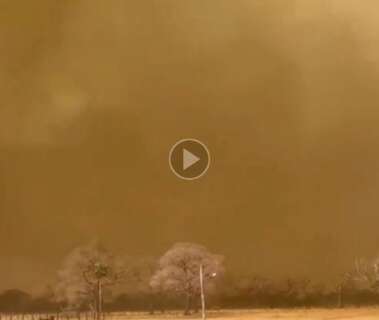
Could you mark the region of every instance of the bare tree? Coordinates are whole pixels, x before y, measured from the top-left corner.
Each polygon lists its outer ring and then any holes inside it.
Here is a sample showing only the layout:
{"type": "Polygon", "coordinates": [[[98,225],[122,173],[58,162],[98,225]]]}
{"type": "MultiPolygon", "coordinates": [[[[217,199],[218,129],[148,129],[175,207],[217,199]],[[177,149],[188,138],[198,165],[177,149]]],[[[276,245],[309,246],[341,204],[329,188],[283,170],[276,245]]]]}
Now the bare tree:
{"type": "MultiPolygon", "coordinates": [[[[203,269],[203,276],[205,280],[212,278],[216,274],[221,274],[223,271],[223,256],[212,254],[204,247],[200,245],[189,243],[177,243],[162,256],[159,261],[159,265],[157,270],[153,276],[150,283],[153,289],[168,291],[186,297],[186,305],[184,314],[188,315],[191,310],[194,298],[200,294],[200,278],[199,269],[201,265],[203,269]]],[[[208,291],[213,287],[214,282],[205,281],[205,290],[208,291]]]]}
{"type": "Polygon", "coordinates": [[[352,273],[352,277],[354,281],[358,283],[359,286],[365,288],[378,289],[379,279],[379,259],[371,261],[365,260],[367,259],[355,259],[354,272],[352,273]]]}
{"type": "Polygon", "coordinates": [[[303,278],[287,278],[286,281],[284,292],[283,292],[285,297],[293,303],[298,303],[305,299],[307,296],[309,291],[309,287],[311,283],[309,279],[303,278]]]}
{"type": "Polygon", "coordinates": [[[338,300],[338,307],[343,308],[345,303],[344,302],[344,298],[346,291],[354,289],[357,290],[362,290],[377,291],[379,288],[379,260],[370,261],[362,258],[358,258],[354,260],[354,265],[351,271],[343,273],[340,278],[337,284],[338,300]]]}
{"type": "Polygon", "coordinates": [[[336,285],[336,289],[338,296],[338,308],[344,308],[345,305],[344,300],[345,292],[347,288],[351,286],[352,283],[354,283],[355,273],[353,272],[344,272],[338,279],[336,285]]]}
{"type": "Polygon", "coordinates": [[[67,256],[63,263],[63,267],[58,273],[58,282],[55,291],[57,300],[66,303],[68,307],[78,309],[84,306],[92,310],[97,320],[101,318],[104,296],[104,290],[119,283],[123,275],[123,269],[121,260],[116,258],[104,248],[100,245],[96,243],[92,243],[89,245],[76,248],[67,256]]]}

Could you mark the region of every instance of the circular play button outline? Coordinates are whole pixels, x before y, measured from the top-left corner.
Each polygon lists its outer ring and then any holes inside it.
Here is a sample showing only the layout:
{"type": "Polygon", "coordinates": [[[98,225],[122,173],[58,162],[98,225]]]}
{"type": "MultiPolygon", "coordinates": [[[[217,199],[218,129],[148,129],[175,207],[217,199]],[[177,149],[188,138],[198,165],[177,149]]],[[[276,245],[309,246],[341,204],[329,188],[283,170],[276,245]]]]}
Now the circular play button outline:
{"type": "MultiPolygon", "coordinates": [[[[171,148],[169,154],[169,165],[172,172],[179,178],[185,180],[195,180],[200,178],[205,175],[208,170],[210,166],[211,158],[210,153],[208,148],[204,143],[197,139],[191,138],[187,138],[177,141],[171,148]],[[201,146],[202,150],[203,148],[206,153],[207,161],[207,163],[204,169],[198,175],[191,177],[187,177],[179,173],[175,168],[172,162],[173,156],[173,154],[176,148],[180,145],[187,142],[190,142],[195,143],[201,146]]],[[[183,148],[183,153],[189,153],[192,158],[190,160],[192,163],[187,164],[183,163],[183,168],[185,171],[187,166],[189,167],[196,164],[197,160],[195,160],[196,158],[199,160],[201,159],[197,157],[197,155],[192,154],[191,151],[187,150],[188,149],[183,148]]]]}

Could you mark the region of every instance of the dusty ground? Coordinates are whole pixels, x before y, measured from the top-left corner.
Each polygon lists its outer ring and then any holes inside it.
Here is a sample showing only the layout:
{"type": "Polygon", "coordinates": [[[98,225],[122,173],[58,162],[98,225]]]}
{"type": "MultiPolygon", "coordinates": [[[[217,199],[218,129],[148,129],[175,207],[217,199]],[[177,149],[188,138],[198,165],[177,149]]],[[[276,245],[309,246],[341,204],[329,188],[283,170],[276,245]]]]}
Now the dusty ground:
{"type": "MultiPolygon", "coordinates": [[[[284,310],[277,309],[273,310],[255,310],[233,311],[227,311],[211,312],[207,315],[209,319],[226,320],[264,320],[268,319],[299,320],[307,319],[316,320],[337,320],[341,319],[358,320],[375,320],[379,319],[379,308],[347,308],[345,309],[306,309],[284,310]]],[[[182,320],[187,319],[192,320],[201,318],[198,316],[183,317],[177,313],[169,313],[162,315],[149,316],[141,313],[131,313],[126,315],[111,316],[112,320],[131,319],[149,320],[158,319],[169,319],[173,320],[178,319],[182,320]]]]}

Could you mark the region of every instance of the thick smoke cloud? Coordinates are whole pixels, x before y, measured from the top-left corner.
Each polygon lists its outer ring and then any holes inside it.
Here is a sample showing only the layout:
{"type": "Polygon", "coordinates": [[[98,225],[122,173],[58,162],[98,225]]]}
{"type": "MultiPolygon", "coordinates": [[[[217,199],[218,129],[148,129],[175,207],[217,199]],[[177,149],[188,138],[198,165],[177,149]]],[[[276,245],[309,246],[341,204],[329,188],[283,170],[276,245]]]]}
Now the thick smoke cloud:
{"type": "Polygon", "coordinates": [[[30,2],[0,1],[0,84],[3,89],[0,111],[0,246],[6,273],[2,286],[24,285],[35,289],[52,279],[57,265],[69,249],[94,238],[101,238],[110,248],[133,255],[158,255],[176,241],[200,242],[227,257],[231,272],[255,272],[274,276],[299,275],[331,280],[347,269],[356,256],[371,256],[377,253],[377,231],[378,149],[377,74],[378,62],[377,4],[373,1],[334,0],[282,1],[134,1],[53,1],[30,2]],[[175,140],[193,135],[210,145],[214,163],[207,177],[198,183],[184,184],[173,177],[167,168],[167,152],[175,140]]]}

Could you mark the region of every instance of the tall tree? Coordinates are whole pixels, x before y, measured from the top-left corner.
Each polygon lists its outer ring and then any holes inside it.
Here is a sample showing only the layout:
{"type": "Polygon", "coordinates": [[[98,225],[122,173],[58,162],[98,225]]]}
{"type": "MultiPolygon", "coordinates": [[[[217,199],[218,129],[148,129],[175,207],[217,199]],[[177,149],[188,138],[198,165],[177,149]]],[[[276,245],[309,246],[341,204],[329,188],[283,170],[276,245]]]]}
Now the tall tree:
{"type": "Polygon", "coordinates": [[[104,297],[104,289],[118,284],[121,280],[124,274],[123,265],[120,259],[116,258],[108,251],[103,247],[97,243],[92,243],[86,246],[75,248],[66,258],[61,269],[58,273],[58,282],[55,290],[58,301],[63,302],[70,308],[90,308],[94,313],[96,319],[101,319],[104,297]]]}
{"type": "MultiPolygon", "coordinates": [[[[203,269],[204,280],[208,280],[223,272],[223,257],[209,252],[204,246],[191,243],[177,243],[161,257],[158,264],[158,268],[152,278],[150,283],[153,289],[170,292],[185,297],[186,303],[184,314],[189,314],[191,310],[194,298],[200,295],[200,275],[199,270],[201,265],[203,269]]],[[[214,281],[205,281],[205,288],[207,292],[214,287],[214,281]]]]}

